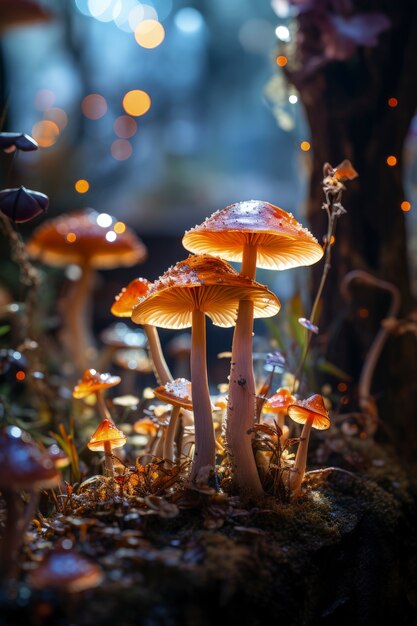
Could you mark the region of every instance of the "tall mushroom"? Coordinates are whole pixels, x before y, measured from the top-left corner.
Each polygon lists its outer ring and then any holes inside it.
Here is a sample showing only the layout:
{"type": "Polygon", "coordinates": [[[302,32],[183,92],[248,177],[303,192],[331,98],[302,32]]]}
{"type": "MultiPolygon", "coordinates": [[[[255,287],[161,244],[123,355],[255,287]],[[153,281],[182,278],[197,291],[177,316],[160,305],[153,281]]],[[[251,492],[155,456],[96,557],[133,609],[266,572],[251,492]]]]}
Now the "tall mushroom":
{"type": "Polygon", "coordinates": [[[293,468],[290,477],[289,484],[292,495],[297,496],[300,490],[305,473],[307,460],[307,455],[310,433],[312,427],[319,430],[324,430],[330,428],[330,420],[328,412],[325,407],[323,397],[317,393],[304,400],[298,401],[288,407],[288,414],[293,421],[304,424],[293,468]]]}
{"type": "Polygon", "coordinates": [[[118,385],[121,381],[120,376],[113,376],[109,373],[100,373],[93,369],[89,369],[84,372],[83,377],[74,388],[72,394],[75,399],[82,399],[91,394],[95,394],[96,398],[97,406],[101,419],[112,421],[111,416],[105,402],[103,393],[105,389],[118,385]]]}
{"type": "Polygon", "coordinates": [[[71,299],[66,308],[65,315],[67,334],[67,343],[77,371],[81,372],[89,366],[88,350],[93,344],[90,327],[91,323],[87,318],[88,304],[93,285],[93,275],[95,269],[110,269],[123,266],[131,266],[144,260],[147,253],[146,248],[133,231],[120,222],[123,227],[116,227],[116,219],[105,213],[99,213],[91,209],[85,209],[63,215],[48,221],[35,230],[27,245],[28,253],[33,257],[49,265],[56,266],[78,265],[82,270],[81,278],[75,283],[71,299]]]}
{"type": "Polygon", "coordinates": [[[146,324],[177,329],[192,327],[191,368],[192,396],[196,437],[196,447],[191,474],[191,479],[196,479],[201,469],[206,466],[215,467],[215,441],[207,374],[206,353],[206,338],[205,315],[209,317],[215,325],[229,327],[234,325],[239,301],[244,299],[254,301],[254,313],[256,317],[268,317],[277,313],[280,307],[277,297],[264,286],[240,275],[224,261],[207,255],[191,256],[171,268],[157,281],[150,286],[147,294],[133,310],[132,319],[135,323],[146,324]]]}
{"type": "MultiPolygon", "coordinates": [[[[131,318],[133,307],[137,305],[140,299],[146,296],[148,290],[151,283],[144,278],[136,278],[129,283],[120,293],[116,298],[111,308],[111,313],[118,317],[131,318]]],[[[143,324],[143,329],[146,335],[153,364],[156,378],[161,385],[165,385],[169,382],[173,382],[173,377],[169,370],[164,357],[161,346],[157,329],[153,326],[149,324],[143,324]]]]}
{"type": "Polygon", "coordinates": [[[113,422],[108,419],[104,419],[95,431],[87,445],[90,450],[95,451],[104,451],[105,459],[105,467],[107,475],[112,478],[114,477],[114,473],[112,455],[112,449],[124,446],[126,442],[126,438],[123,432],[117,428],[113,422]]]}
{"type": "MultiPolygon", "coordinates": [[[[242,262],[241,275],[254,280],[257,268],[282,270],[315,263],[323,256],[323,250],[309,231],[301,226],[292,215],[269,203],[255,200],[233,204],[215,213],[202,224],[186,232],[183,238],[183,246],[191,252],[216,254],[229,261],[242,262]]],[[[252,358],[253,305],[251,300],[242,298],[239,307],[238,315],[233,339],[228,408],[226,426],[226,442],[230,455],[235,481],[238,486],[259,495],[262,491],[248,431],[253,425],[256,411],[255,406],[255,385],[252,358]]]]}

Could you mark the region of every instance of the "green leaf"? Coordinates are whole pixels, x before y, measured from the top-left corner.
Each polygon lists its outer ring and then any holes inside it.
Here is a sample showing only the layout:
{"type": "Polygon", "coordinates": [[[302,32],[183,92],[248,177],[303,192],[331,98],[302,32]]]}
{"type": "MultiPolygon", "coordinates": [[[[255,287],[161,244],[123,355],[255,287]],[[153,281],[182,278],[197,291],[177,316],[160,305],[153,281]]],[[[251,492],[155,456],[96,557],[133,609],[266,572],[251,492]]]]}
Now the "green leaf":
{"type": "Polygon", "coordinates": [[[0,327],[0,337],[5,335],[10,331],[11,327],[10,325],[5,325],[0,327]]]}

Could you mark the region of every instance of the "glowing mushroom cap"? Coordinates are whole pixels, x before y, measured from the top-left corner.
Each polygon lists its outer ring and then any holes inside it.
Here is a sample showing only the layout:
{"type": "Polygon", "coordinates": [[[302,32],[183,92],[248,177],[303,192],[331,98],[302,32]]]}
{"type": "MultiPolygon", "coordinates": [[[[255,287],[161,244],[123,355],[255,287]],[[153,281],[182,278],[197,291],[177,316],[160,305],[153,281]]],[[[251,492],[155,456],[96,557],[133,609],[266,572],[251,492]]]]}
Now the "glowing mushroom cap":
{"type": "Polygon", "coordinates": [[[266,269],[276,269],[281,270],[316,263],[323,255],[323,250],[311,233],[297,222],[293,216],[280,208],[266,202],[252,200],[233,204],[215,213],[201,224],[186,232],[182,241],[185,248],[194,253],[209,253],[220,256],[229,261],[241,262],[244,244],[257,245],[257,266],[266,269]]]}
{"type": "Polygon", "coordinates": [[[266,401],[263,407],[265,411],[275,413],[273,412],[279,413],[287,410],[289,405],[291,405],[296,402],[296,399],[290,392],[287,388],[279,388],[277,392],[266,401]]]}
{"type": "Polygon", "coordinates": [[[178,378],[170,382],[169,382],[164,386],[160,386],[153,390],[154,395],[160,400],[172,405],[181,407],[191,411],[193,408],[191,390],[191,382],[184,378],[178,378]]]}
{"type": "Polygon", "coordinates": [[[254,318],[269,317],[274,315],[280,310],[280,303],[277,297],[266,287],[248,278],[242,276],[223,260],[209,255],[200,255],[189,257],[167,270],[167,272],[150,286],[147,294],[133,310],[132,321],[139,324],[148,324],[165,328],[181,329],[192,326],[192,312],[197,309],[207,314],[215,325],[229,327],[234,325],[240,300],[250,300],[254,302],[254,318]]]}
{"type": "Polygon", "coordinates": [[[146,248],[133,231],[126,227],[122,233],[117,233],[113,230],[116,219],[105,213],[100,214],[92,209],[86,209],[69,213],[46,222],[36,229],[27,245],[27,250],[31,256],[51,265],[62,266],[72,263],[83,266],[88,265],[97,269],[109,269],[124,266],[130,266],[143,261],[147,254],[146,248]]]}
{"type": "Polygon", "coordinates": [[[105,443],[109,443],[112,449],[122,447],[126,444],[126,438],[123,432],[117,428],[113,422],[108,419],[104,419],[95,431],[87,445],[90,450],[95,451],[103,451],[105,448],[105,443]]]}
{"type": "Polygon", "coordinates": [[[100,567],[78,554],[72,549],[66,549],[58,547],[47,555],[39,567],[31,572],[29,576],[29,581],[32,586],[41,589],[49,587],[60,589],[67,592],[80,592],[97,586],[103,581],[103,573],[100,567]]]}
{"type": "Polygon", "coordinates": [[[39,449],[18,427],[13,426],[0,434],[0,489],[7,488],[38,490],[46,489],[57,485],[59,474],[52,459],[48,453],[39,449]]]}
{"type": "Polygon", "coordinates": [[[323,397],[319,394],[315,394],[305,400],[301,400],[293,404],[288,407],[288,414],[294,422],[303,423],[308,421],[312,421],[312,426],[319,430],[324,430],[330,428],[330,422],[329,415],[324,403],[323,397]]]}
{"type": "Polygon", "coordinates": [[[150,282],[144,278],[136,278],[129,283],[116,297],[111,309],[112,314],[118,317],[131,317],[133,307],[137,305],[140,299],[146,295],[150,282]]]}
{"type": "Polygon", "coordinates": [[[152,419],[148,418],[143,418],[138,420],[133,424],[133,428],[135,432],[142,435],[146,435],[155,436],[158,431],[158,427],[152,419]]]}
{"type": "Polygon", "coordinates": [[[100,373],[93,369],[89,369],[85,371],[80,382],[74,387],[72,395],[77,399],[81,399],[86,397],[91,394],[117,385],[121,382],[121,378],[117,376],[113,376],[109,373],[100,373]]]}

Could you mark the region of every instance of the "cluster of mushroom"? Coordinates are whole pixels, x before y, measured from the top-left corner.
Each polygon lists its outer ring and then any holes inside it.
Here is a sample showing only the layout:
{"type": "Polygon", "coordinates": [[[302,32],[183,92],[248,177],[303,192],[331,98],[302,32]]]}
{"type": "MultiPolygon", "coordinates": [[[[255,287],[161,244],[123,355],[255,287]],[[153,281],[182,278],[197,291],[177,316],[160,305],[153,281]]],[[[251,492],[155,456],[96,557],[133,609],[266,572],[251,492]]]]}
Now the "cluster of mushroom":
{"type": "MultiPolygon", "coordinates": [[[[202,224],[185,233],[183,240],[184,247],[193,254],[169,269],[152,284],[141,278],[131,282],[116,299],[111,312],[117,316],[130,317],[136,324],[142,324],[149,339],[151,353],[160,383],[165,386],[173,380],[163,357],[156,327],[179,329],[192,328],[192,341],[190,361],[191,377],[191,395],[195,432],[195,448],[190,477],[191,481],[198,482],[216,466],[216,446],[206,360],[206,336],[205,315],[216,325],[223,327],[235,326],[233,339],[225,437],[225,446],[232,471],[234,483],[239,492],[255,496],[263,495],[263,490],[253,451],[251,429],[254,425],[256,396],[252,359],[253,318],[269,317],[277,314],[281,306],[277,296],[266,287],[255,280],[256,267],[280,270],[314,263],[322,257],[323,250],[311,233],[300,225],[292,215],[269,203],[257,201],[250,201],[233,204],[215,213],[202,224]],[[237,272],[226,261],[242,262],[241,273],[237,272]]],[[[285,408],[294,420],[306,422],[290,482],[292,491],[298,492],[305,470],[304,456],[311,426],[324,426],[328,417],[320,396],[314,396],[305,406],[295,401],[285,408]]],[[[173,439],[179,412],[191,407],[173,402],[171,423],[164,448],[166,458],[173,460],[173,439]]]]}

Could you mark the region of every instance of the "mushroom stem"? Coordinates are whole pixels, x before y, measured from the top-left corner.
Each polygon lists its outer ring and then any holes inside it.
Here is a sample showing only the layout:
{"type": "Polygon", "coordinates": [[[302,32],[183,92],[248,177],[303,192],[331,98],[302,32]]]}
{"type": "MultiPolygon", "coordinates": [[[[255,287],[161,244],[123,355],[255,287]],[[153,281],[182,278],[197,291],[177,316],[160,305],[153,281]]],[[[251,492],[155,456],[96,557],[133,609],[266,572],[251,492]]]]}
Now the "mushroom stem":
{"type": "Polygon", "coordinates": [[[111,445],[110,441],[105,441],[104,443],[104,447],[105,467],[106,475],[113,479],[114,477],[114,471],[112,457],[112,452],[111,445]]]}
{"type": "Polygon", "coordinates": [[[207,373],[206,352],[206,336],[205,313],[196,308],[192,314],[192,342],[190,362],[192,390],[192,397],[195,425],[195,450],[191,472],[191,479],[195,480],[198,476],[199,471],[206,466],[215,467],[215,440],[207,373]]]}
{"type": "Polygon", "coordinates": [[[307,461],[307,454],[310,434],[313,422],[313,419],[308,419],[305,423],[301,435],[301,439],[298,448],[293,468],[291,472],[289,483],[290,489],[293,496],[297,496],[299,492],[305,473],[307,461]]]}
{"type": "Polygon", "coordinates": [[[92,288],[94,269],[89,265],[84,265],[81,277],[74,285],[70,301],[67,305],[66,315],[67,338],[67,344],[77,371],[81,374],[89,365],[88,361],[87,350],[94,344],[88,322],[88,312],[87,312],[89,297],[92,288]]]}
{"type": "Polygon", "coordinates": [[[163,354],[158,333],[157,328],[151,325],[144,324],[143,329],[147,337],[150,352],[154,369],[155,376],[159,384],[164,386],[169,382],[173,382],[173,377],[168,367],[163,354]]]}
{"type": "Polygon", "coordinates": [[[96,395],[97,407],[99,414],[101,420],[102,420],[106,419],[112,422],[114,422],[105,402],[105,401],[102,389],[96,392],[96,395]]]}
{"type": "Polygon", "coordinates": [[[18,495],[12,490],[2,488],[2,495],[6,504],[7,512],[6,524],[4,528],[0,545],[0,580],[14,579],[17,567],[17,555],[22,539],[24,530],[23,527],[23,517],[21,501],[18,495]]]}
{"type": "Polygon", "coordinates": [[[163,448],[163,458],[172,462],[176,461],[175,460],[174,449],[174,445],[175,437],[177,430],[178,419],[181,411],[181,407],[177,406],[173,406],[169,423],[165,436],[163,448]]]}
{"type": "Polygon", "coordinates": [[[259,477],[252,447],[251,438],[248,431],[254,424],[256,409],[256,398],[252,357],[253,302],[244,300],[239,303],[239,310],[233,338],[229,393],[226,427],[226,442],[233,470],[234,479],[240,491],[256,496],[263,493],[261,482],[259,477]]]}

